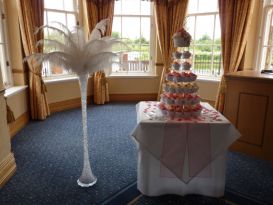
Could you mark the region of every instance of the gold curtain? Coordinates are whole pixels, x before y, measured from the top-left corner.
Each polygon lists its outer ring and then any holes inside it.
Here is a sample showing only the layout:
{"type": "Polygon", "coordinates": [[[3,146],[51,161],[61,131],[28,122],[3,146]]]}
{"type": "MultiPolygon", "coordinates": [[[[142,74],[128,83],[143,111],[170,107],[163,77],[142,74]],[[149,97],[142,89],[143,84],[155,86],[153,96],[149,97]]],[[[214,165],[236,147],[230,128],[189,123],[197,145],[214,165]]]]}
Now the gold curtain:
{"type": "Polygon", "coordinates": [[[109,93],[108,88],[108,84],[106,80],[105,73],[101,71],[99,71],[94,74],[94,91],[96,91],[96,93],[94,93],[94,102],[97,104],[104,104],[105,102],[109,102],[109,95],[106,95],[106,93],[109,93]]]}
{"type": "MultiPolygon", "coordinates": [[[[17,0],[17,3],[19,19],[21,35],[24,52],[26,56],[42,51],[42,48],[37,48],[35,43],[39,40],[43,38],[43,33],[37,34],[39,35],[34,35],[35,29],[43,25],[44,4],[44,0],[17,0]]],[[[38,65],[33,62],[28,62],[29,72],[29,87],[30,103],[31,115],[32,119],[37,119],[42,120],[46,119],[46,117],[50,115],[49,109],[46,96],[46,88],[43,81],[41,74],[41,65],[38,65]]]]}
{"type": "Polygon", "coordinates": [[[160,49],[164,66],[162,71],[158,94],[158,100],[162,91],[162,85],[164,81],[164,77],[167,72],[169,72],[169,68],[172,60],[171,56],[175,49],[172,38],[173,34],[179,29],[183,27],[185,17],[188,4],[188,0],[170,1],[154,0],[156,17],[157,33],[157,37],[158,35],[160,49]]]}
{"type": "Polygon", "coordinates": [[[253,13],[254,4],[254,0],[218,0],[219,6],[219,13],[221,29],[221,36],[222,54],[224,74],[219,85],[217,97],[215,107],[220,113],[224,111],[225,98],[226,88],[225,74],[237,71],[239,66],[242,59],[246,44],[248,32],[250,25],[253,13]]]}
{"type": "Polygon", "coordinates": [[[115,0],[102,0],[104,1],[98,0],[84,0],[86,1],[87,15],[89,34],[91,33],[93,29],[100,20],[108,18],[110,21],[107,27],[105,34],[105,36],[110,36],[112,32],[112,26],[114,10],[114,6],[115,0]]]}
{"type": "MultiPolygon", "coordinates": [[[[100,20],[108,18],[110,21],[106,29],[105,36],[110,36],[112,31],[112,26],[114,10],[114,6],[115,0],[102,0],[104,1],[96,0],[86,0],[87,16],[89,28],[89,35],[100,20]]],[[[93,83],[94,103],[99,104],[104,104],[105,102],[109,102],[109,97],[108,84],[107,80],[103,71],[97,71],[93,76],[93,83]]]]}

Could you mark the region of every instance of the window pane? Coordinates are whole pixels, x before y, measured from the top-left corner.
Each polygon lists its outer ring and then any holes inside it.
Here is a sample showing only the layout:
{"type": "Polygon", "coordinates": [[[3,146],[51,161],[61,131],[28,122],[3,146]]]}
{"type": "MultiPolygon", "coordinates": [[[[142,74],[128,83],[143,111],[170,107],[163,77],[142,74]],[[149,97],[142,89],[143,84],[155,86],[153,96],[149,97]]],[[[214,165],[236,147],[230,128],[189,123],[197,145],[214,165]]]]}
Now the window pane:
{"type": "Polygon", "coordinates": [[[221,31],[220,22],[219,15],[216,15],[215,30],[215,40],[216,42],[214,43],[218,42],[216,43],[220,42],[221,36],[221,31]]]}
{"type": "Polygon", "coordinates": [[[264,47],[262,51],[262,69],[273,69],[273,60],[272,62],[273,54],[273,48],[271,47],[264,47]]]}
{"type": "MultiPolygon", "coordinates": [[[[199,50],[197,51],[195,51],[194,66],[194,71],[199,74],[204,75],[209,75],[211,74],[211,70],[212,54],[211,52],[202,52],[199,50]]],[[[204,48],[203,50],[205,50],[204,48]]]]}
{"type": "Polygon", "coordinates": [[[75,27],[77,23],[76,22],[76,16],[73,14],[67,14],[67,27],[71,30],[75,27]]]}
{"type": "Polygon", "coordinates": [[[212,75],[216,76],[219,75],[220,75],[220,73],[222,65],[221,50],[221,45],[216,45],[218,46],[214,46],[213,49],[213,60],[212,75]]]}
{"type": "Polygon", "coordinates": [[[115,15],[120,15],[121,13],[121,2],[123,1],[115,1],[114,7],[114,11],[115,15]]]}
{"type": "Polygon", "coordinates": [[[112,34],[113,37],[120,38],[121,36],[121,17],[114,17],[113,19],[112,34]]]}
{"type": "Polygon", "coordinates": [[[65,14],[63,13],[53,12],[49,11],[47,12],[48,14],[48,23],[51,24],[51,22],[55,22],[57,21],[63,23],[65,25],[66,25],[66,21],[65,14]]]}
{"type": "Polygon", "coordinates": [[[209,15],[207,16],[197,16],[196,25],[196,43],[201,44],[212,44],[213,35],[214,17],[213,15],[209,15]]]}
{"type": "Polygon", "coordinates": [[[141,1],[141,9],[140,7],[141,11],[141,15],[151,15],[151,3],[148,1],[141,1]]]}
{"type": "Polygon", "coordinates": [[[194,43],[194,34],[195,22],[195,18],[197,17],[193,16],[189,16],[188,18],[187,16],[186,23],[186,27],[185,27],[188,32],[189,32],[192,37],[192,43],[194,43]]]}
{"type": "Polygon", "coordinates": [[[200,12],[204,13],[202,12],[217,12],[218,10],[218,0],[209,0],[209,3],[208,0],[199,0],[198,11],[198,12],[202,13],[200,12]]]}
{"type": "Polygon", "coordinates": [[[148,43],[148,42],[150,38],[150,26],[151,28],[150,23],[151,25],[150,20],[150,18],[146,17],[142,17],[141,20],[141,37],[143,37],[144,38],[146,43],[148,43]]]}
{"type": "Polygon", "coordinates": [[[140,37],[140,18],[134,17],[126,17],[122,18],[122,36],[123,38],[136,39],[140,37]]]}
{"type": "Polygon", "coordinates": [[[74,7],[74,0],[64,0],[64,10],[69,11],[74,11],[77,9],[75,8],[74,7]]]}
{"type": "Polygon", "coordinates": [[[140,1],[130,0],[122,0],[122,14],[124,15],[126,14],[131,15],[138,14],[139,16],[140,12],[140,1]]]}
{"type": "Polygon", "coordinates": [[[192,13],[196,13],[197,12],[198,4],[198,0],[189,0],[188,7],[188,14],[192,13]]]}
{"type": "MultiPolygon", "coordinates": [[[[62,10],[64,9],[63,0],[44,0],[44,7],[50,9],[55,9],[62,10]]],[[[68,0],[64,0],[66,1],[68,0]]]]}

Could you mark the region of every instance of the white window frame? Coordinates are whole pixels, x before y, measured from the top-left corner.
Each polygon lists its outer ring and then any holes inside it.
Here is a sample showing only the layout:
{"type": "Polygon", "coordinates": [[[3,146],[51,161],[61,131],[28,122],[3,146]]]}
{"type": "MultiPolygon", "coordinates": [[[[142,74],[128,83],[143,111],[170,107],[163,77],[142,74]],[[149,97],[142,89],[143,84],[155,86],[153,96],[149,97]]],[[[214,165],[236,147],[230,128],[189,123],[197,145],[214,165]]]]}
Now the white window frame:
{"type": "MultiPolygon", "coordinates": [[[[264,42],[267,37],[266,35],[270,35],[269,31],[267,34],[267,29],[269,29],[266,24],[268,23],[267,20],[268,20],[267,18],[268,12],[272,9],[273,11],[273,1],[268,0],[266,1],[261,1],[261,5],[262,4],[260,13],[264,14],[260,16],[260,32],[258,38],[257,55],[256,64],[256,69],[258,70],[269,69],[263,66],[265,66],[265,62],[264,59],[268,54],[268,52],[264,58],[263,55],[263,49],[267,47],[272,48],[270,54],[269,54],[272,58],[273,50],[273,42],[271,46],[267,44],[264,43],[264,42]]],[[[271,66],[273,63],[273,62],[270,62],[271,66]]],[[[273,13],[272,16],[273,18],[273,13]]],[[[270,69],[272,69],[271,67],[270,69]]],[[[269,23],[270,25],[270,22],[269,23]]]]}
{"type": "Polygon", "coordinates": [[[1,11],[0,18],[1,18],[0,23],[0,30],[2,38],[1,40],[0,38],[0,45],[4,46],[3,47],[2,54],[4,55],[0,56],[1,60],[1,64],[0,65],[1,67],[0,72],[2,73],[3,83],[5,88],[8,88],[13,86],[13,81],[12,74],[9,62],[8,47],[8,41],[7,36],[8,38],[7,31],[7,27],[5,10],[5,6],[3,0],[1,0],[0,3],[0,13],[1,11]]]}
{"type": "MultiPolygon", "coordinates": [[[[48,21],[48,12],[53,12],[65,14],[66,26],[67,24],[67,15],[70,14],[74,14],[76,19],[76,25],[79,25],[79,1],[77,0],[73,0],[74,6],[75,11],[62,10],[60,9],[44,8],[44,15],[46,19],[46,23],[45,21],[44,24],[51,23],[49,22],[48,21]]],[[[56,78],[60,79],[69,77],[73,77],[76,75],[71,72],[64,73],[60,74],[52,74],[52,70],[50,67],[50,63],[48,62],[44,62],[43,65],[42,75],[44,79],[56,79],[56,78]]],[[[65,0],[63,0],[63,7],[64,9],[64,4],[65,0]]],[[[51,1],[53,0],[49,0],[47,1],[51,1]]]]}
{"type": "MultiPolygon", "coordinates": [[[[155,17],[153,12],[154,4],[153,2],[150,2],[151,5],[150,10],[151,8],[150,15],[132,14],[115,14],[114,12],[114,17],[112,18],[119,17],[120,17],[121,21],[121,39],[122,37],[122,18],[125,18],[136,17],[140,18],[140,23],[141,21],[141,18],[150,18],[150,26],[149,53],[150,54],[149,59],[149,66],[148,71],[139,71],[141,70],[135,71],[126,70],[122,71],[111,71],[110,77],[111,76],[119,75],[130,76],[154,76],[156,72],[155,66],[155,62],[154,58],[156,49],[156,38],[155,21],[155,17]]],[[[141,30],[141,23],[140,24],[140,32],[141,30]]],[[[122,0],[121,2],[121,8],[122,6],[122,0]]],[[[140,2],[143,0],[139,0],[140,2]]],[[[138,61],[141,62],[141,60],[138,61]]],[[[141,8],[141,3],[140,6],[141,8]]]]}
{"type": "MultiPolygon", "coordinates": [[[[221,42],[220,44],[216,44],[215,42],[215,38],[216,22],[217,14],[219,17],[219,11],[214,11],[212,12],[201,12],[189,13],[188,12],[187,17],[194,17],[194,33],[192,37],[191,48],[193,49],[192,58],[192,69],[198,76],[202,78],[206,78],[219,79],[222,74],[223,67],[221,58],[222,58],[220,53],[220,70],[219,74],[214,74],[213,71],[214,55],[215,49],[213,49],[217,46],[220,46],[220,51],[221,49],[221,42]],[[213,34],[212,39],[212,43],[210,44],[195,44],[196,36],[196,25],[197,17],[201,17],[203,16],[212,16],[214,17],[213,34]],[[195,47],[197,46],[211,46],[212,49],[211,56],[210,68],[208,68],[210,71],[209,75],[207,72],[206,74],[199,72],[196,70],[194,70],[195,54],[195,47]]],[[[199,4],[200,0],[196,3],[199,4]]],[[[197,5],[198,8],[199,5],[197,5]]]]}

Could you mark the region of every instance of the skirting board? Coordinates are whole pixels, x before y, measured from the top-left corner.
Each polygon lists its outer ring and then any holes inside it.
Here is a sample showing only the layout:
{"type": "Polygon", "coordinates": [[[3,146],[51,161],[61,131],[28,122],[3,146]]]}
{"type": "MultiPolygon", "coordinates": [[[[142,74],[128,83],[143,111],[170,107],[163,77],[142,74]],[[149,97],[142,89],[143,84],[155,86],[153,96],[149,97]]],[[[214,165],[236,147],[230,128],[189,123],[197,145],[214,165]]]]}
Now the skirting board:
{"type": "Polygon", "coordinates": [[[9,128],[10,136],[12,138],[29,122],[29,114],[30,113],[26,112],[19,117],[13,122],[8,124],[9,128]]]}
{"type": "Polygon", "coordinates": [[[0,188],[2,188],[7,181],[13,176],[16,170],[16,165],[14,155],[15,154],[11,153],[1,162],[0,163],[0,188]]]}
{"type": "Polygon", "coordinates": [[[138,94],[110,94],[110,102],[129,102],[146,101],[155,101],[157,98],[157,93],[151,93],[145,94],[142,93],[138,94]]]}
{"type": "MultiPolygon", "coordinates": [[[[50,111],[51,113],[58,112],[71,109],[74,108],[82,107],[81,106],[81,98],[74,98],[76,99],[71,99],[63,101],[51,103],[49,105],[50,111]]],[[[87,104],[90,104],[91,100],[91,96],[87,96],[87,104]]]]}

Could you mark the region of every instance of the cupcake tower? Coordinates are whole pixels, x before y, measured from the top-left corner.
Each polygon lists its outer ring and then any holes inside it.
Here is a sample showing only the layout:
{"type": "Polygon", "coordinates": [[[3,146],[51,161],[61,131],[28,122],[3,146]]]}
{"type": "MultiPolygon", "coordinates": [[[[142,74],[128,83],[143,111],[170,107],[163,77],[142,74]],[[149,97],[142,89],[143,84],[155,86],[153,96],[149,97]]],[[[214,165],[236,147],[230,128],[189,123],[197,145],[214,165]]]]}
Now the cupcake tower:
{"type": "Polygon", "coordinates": [[[191,70],[191,53],[187,50],[190,44],[191,38],[190,34],[183,28],[174,34],[173,39],[175,47],[182,47],[182,51],[177,51],[173,53],[173,61],[172,66],[170,72],[166,74],[166,81],[163,85],[163,92],[161,96],[159,107],[164,115],[169,119],[180,118],[189,118],[196,117],[200,116],[202,108],[200,104],[200,96],[196,94],[199,88],[195,82],[197,77],[191,70]]]}

